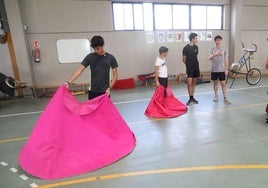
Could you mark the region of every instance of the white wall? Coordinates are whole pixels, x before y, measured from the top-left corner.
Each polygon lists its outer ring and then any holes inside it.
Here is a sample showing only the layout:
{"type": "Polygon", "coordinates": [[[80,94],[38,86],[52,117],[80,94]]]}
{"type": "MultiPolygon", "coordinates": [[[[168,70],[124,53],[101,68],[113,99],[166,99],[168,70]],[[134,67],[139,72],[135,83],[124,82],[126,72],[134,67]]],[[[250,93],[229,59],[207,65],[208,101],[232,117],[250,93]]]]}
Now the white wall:
{"type": "MultiPolygon", "coordinates": [[[[20,58],[24,66],[19,66],[19,70],[25,78],[25,72],[33,70],[35,83],[38,85],[58,85],[65,82],[79,63],[69,64],[60,64],[57,59],[56,40],[61,39],[90,38],[95,35],[102,35],[106,42],[105,46],[107,51],[115,55],[119,64],[119,79],[132,77],[137,78],[138,74],[148,73],[153,71],[153,65],[160,46],[165,44],[169,49],[169,54],[167,58],[169,71],[170,74],[185,73],[185,67],[181,61],[182,48],[189,42],[169,43],[160,43],[156,42],[151,44],[146,41],[146,32],[138,31],[121,31],[113,32],[113,26],[111,1],[91,1],[41,0],[5,0],[8,17],[13,17],[9,21],[11,26],[11,31],[16,39],[15,43],[16,49],[16,56],[20,58]],[[41,52],[41,64],[33,63],[30,56],[30,52],[24,49],[31,48],[33,40],[39,40],[41,52]],[[21,30],[25,24],[28,28],[24,38],[20,32],[12,30],[13,28],[21,30]],[[19,4],[19,11],[13,8],[13,3],[19,4]],[[22,18],[15,18],[19,12],[22,18]],[[26,40],[25,46],[22,42],[26,40]]],[[[213,31],[213,35],[219,34],[223,36],[225,46],[230,49],[231,61],[235,61],[241,54],[241,39],[247,44],[257,43],[260,50],[268,49],[266,40],[268,27],[266,23],[258,23],[259,20],[264,21],[268,14],[267,1],[254,1],[232,0],[232,4],[229,0],[218,1],[208,0],[204,1],[193,0],[186,3],[206,4],[224,4],[224,30],[219,30],[213,31]],[[243,7],[238,10],[233,8],[236,1],[237,7],[243,7]],[[251,11],[259,15],[251,17],[251,11]],[[249,19],[249,22],[242,20],[245,18],[249,19]],[[241,18],[234,14],[243,15],[241,18]],[[262,15],[261,19],[257,16],[262,15]],[[240,20],[232,20],[238,18],[240,20]]],[[[198,44],[200,52],[199,57],[201,71],[208,71],[210,68],[210,63],[207,58],[209,48],[215,45],[213,41],[200,41],[198,44]]],[[[255,58],[261,63],[266,57],[264,52],[256,54],[255,58]]],[[[88,75],[87,70],[77,82],[86,82],[88,75]]],[[[163,0],[158,2],[185,3],[185,1],[177,0],[163,0]]],[[[258,64],[259,68],[264,69],[263,64],[258,64]]],[[[155,2],[157,1],[143,1],[146,2],[155,2]]]]}
{"type": "Polygon", "coordinates": [[[11,61],[9,53],[8,45],[6,44],[0,44],[0,55],[1,59],[0,66],[0,72],[8,76],[14,77],[11,65],[11,61]]]}

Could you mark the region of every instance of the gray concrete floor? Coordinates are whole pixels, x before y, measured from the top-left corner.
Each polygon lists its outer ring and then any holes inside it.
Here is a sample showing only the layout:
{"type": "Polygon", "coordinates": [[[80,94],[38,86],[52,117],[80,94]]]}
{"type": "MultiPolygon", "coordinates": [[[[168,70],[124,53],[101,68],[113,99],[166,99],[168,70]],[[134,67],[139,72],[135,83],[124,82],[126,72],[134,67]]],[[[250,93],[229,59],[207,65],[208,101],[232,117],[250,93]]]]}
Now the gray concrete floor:
{"type": "MultiPolygon", "coordinates": [[[[268,188],[268,182],[268,128],[264,123],[266,116],[265,109],[267,102],[268,77],[263,77],[260,83],[255,86],[249,86],[244,79],[237,79],[232,88],[228,88],[229,99],[233,104],[225,106],[220,92],[220,100],[217,104],[212,102],[213,96],[212,83],[197,85],[195,97],[200,104],[190,106],[186,114],[176,118],[162,119],[151,119],[144,116],[144,112],[154,91],[154,87],[137,86],[134,90],[117,90],[112,92],[112,99],[120,113],[133,131],[137,139],[137,145],[132,153],[113,164],[98,170],[81,175],[53,181],[47,181],[33,177],[21,169],[18,165],[17,159],[19,150],[26,141],[36,121],[48,102],[50,98],[29,98],[0,101],[0,188],[44,187],[85,188],[148,188],[179,188],[205,188],[212,187],[235,188],[241,187],[246,188],[268,188]]],[[[185,104],[188,100],[186,84],[171,84],[174,94],[185,104]]],[[[86,95],[76,96],[81,101],[86,100],[86,95]]]]}

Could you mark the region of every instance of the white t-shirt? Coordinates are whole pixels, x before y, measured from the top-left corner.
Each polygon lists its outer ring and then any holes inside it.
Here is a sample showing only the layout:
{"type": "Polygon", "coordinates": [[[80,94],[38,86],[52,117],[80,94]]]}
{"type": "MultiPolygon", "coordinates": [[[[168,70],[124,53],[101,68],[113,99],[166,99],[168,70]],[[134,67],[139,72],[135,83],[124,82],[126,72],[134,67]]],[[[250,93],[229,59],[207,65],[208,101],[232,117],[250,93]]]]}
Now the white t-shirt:
{"type": "Polygon", "coordinates": [[[157,57],[155,62],[155,66],[158,66],[159,68],[158,73],[158,77],[165,78],[169,77],[168,76],[166,62],[164,57],[163,59],[158,56],[157,57]]]}

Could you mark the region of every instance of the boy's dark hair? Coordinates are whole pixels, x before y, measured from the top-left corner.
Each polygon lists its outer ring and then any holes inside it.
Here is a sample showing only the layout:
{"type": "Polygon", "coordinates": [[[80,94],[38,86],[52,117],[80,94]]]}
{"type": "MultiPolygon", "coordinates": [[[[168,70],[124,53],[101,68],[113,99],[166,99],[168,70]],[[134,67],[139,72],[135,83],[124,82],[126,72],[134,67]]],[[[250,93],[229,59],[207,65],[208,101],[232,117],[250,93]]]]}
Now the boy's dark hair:
{"type": "Polygon", "coordinates": [[[191,33],[189,36],[189,40],[192,41],[192,39],[193,39],[197,36],[199,36],[195,33],[191,33]]]}
{"type": "Polygon", "coordinates": [[[222,37],[219,35],[218,35],[214,37],[214,41],[216,41],[218,39],[222,40],[222,37]]]}
{"type": "Polygon", "coordinates": [[[164,46],[161,46],[159,49],[159,53],[162,54],[160,53],[164,53],[168,51],[168,48],[164,46]]]}
{"type": "Polygon", "coordinates": [[[91,40],[91,46],[92,48],[99,47],[104,45],[104,39],[100,36],[94,36],[91,40]]]}

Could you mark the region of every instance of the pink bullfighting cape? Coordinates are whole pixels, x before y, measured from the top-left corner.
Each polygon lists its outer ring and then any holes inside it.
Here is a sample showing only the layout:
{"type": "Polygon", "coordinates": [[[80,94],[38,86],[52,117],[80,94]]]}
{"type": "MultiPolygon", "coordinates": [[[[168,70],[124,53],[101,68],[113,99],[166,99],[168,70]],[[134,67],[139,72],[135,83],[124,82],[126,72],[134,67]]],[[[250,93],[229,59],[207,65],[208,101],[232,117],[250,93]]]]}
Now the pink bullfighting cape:
{"type": "Polygon", "coordinates": [[[21,149],[18,160],[21,167],[30,174],[37,177],[49,180],[67,177],[84,173],[109,165],[130,153],[134,148],[136,143],[135,136],[121,116],[111,101],[109,97],[105,94],[93,99],[80,103],[76,98],[72,96],[71,92],[62,85],[57,91],[38,120],[28,140],[21,149]]]}
{"type": "Polygon", "coordinates": [[[179,116],[183,114],[187,111],[187,106],[178,100],[174,95],[169,85],[166,89],[166,96],[164,96],[165,87],[161,86],[161,85],[156,88],[152,98],[145,112],[145,115],[149,117],[158,118],[166,118],[179,116]]]}

